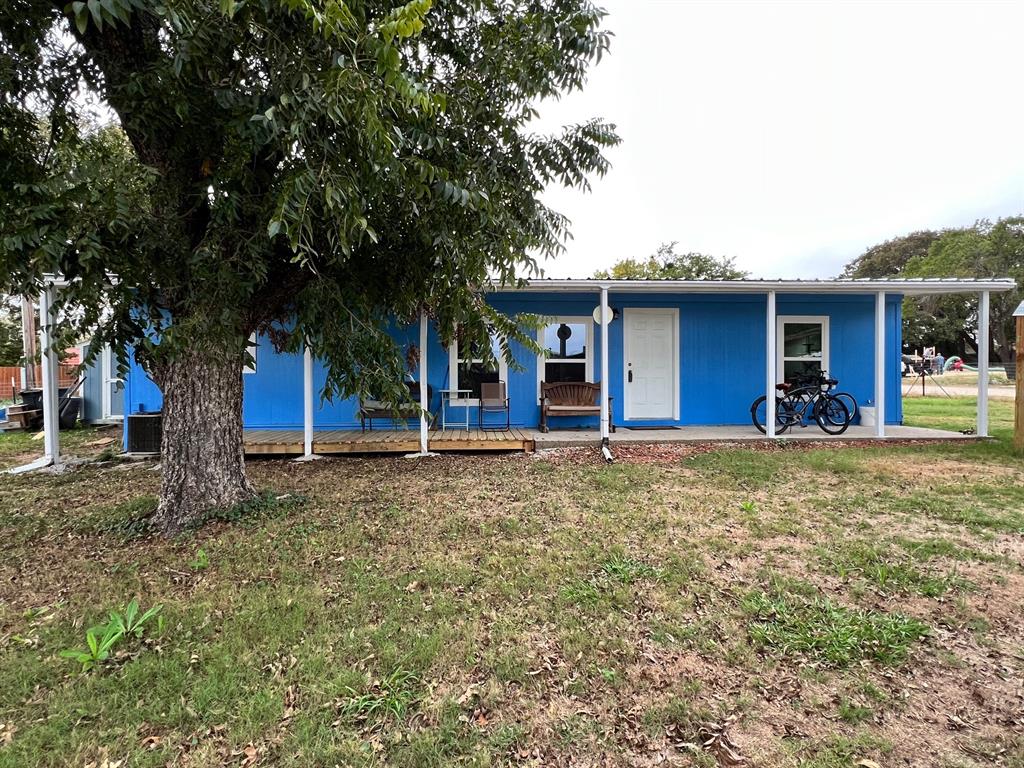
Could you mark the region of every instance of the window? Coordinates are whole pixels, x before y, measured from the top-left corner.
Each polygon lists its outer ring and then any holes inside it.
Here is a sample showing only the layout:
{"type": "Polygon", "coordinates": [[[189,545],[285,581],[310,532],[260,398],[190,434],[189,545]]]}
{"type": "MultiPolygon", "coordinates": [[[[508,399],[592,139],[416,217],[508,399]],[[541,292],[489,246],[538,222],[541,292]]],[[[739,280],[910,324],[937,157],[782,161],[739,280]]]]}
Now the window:
{"type": "Polygon", "coordinates": [[[779,316],[777,327],[778,363],[778,376],[783,381],[788,381],[800,374],[812,372],[827,371],[829,366],[829,324],[827,316],[779,316]]]}
{"type": "Polygon", "coordinates": [[[251,363],[243,363],[243,374],[256,374],[257,354],[258,345],[257,340],[257,334],[253,333],[248,339],[247,350],[248,355],[251,356],[251,363]]]}
{"type": "Polygon", "coordinates": [[[543,349],[543,357],[539,364],[539,379],[547,383],[579,381],[591,381],[593,360],[591,349],[593,332],[591,319],[583,317],[560,317],[551,319],[539,332],[539,341],[543,349]]]}
{"type": "Polygon", "coordinates": [[[449,350],[449,377],[451,387],[470,391],[470,395],[454,402],[473,406],[480,397],[481,383],[488,382],[507,381],[507,365],[503,357],[497,337],[491,336],[491,350],[496,362],[487,363],[479,353],[465,345],[452,344],[449,350]]]}

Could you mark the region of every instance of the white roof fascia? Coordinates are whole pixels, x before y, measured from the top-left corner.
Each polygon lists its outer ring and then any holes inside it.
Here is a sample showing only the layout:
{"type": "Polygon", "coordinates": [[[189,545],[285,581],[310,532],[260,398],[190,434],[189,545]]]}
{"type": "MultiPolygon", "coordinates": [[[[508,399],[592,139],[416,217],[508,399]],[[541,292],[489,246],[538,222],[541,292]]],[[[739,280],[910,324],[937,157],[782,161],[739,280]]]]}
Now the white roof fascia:
{"type": "Polygon", "coordinates": [[[876,280],[618,280],[592,279],[541,279],[528,280],[524,287],[504,286],[496,282],[492,284],[500,292],[540,291],[545,292],[576,292],[597,291],[604,287],[619,293],[738,293],[763,294],[772,291],[788,293],[827,293],[860,294],[880,292],[908,295],[991,292],[1002,292],[1016,289],[1016,282],[1011,278],[977,279],[939,278],[876,280]]]}

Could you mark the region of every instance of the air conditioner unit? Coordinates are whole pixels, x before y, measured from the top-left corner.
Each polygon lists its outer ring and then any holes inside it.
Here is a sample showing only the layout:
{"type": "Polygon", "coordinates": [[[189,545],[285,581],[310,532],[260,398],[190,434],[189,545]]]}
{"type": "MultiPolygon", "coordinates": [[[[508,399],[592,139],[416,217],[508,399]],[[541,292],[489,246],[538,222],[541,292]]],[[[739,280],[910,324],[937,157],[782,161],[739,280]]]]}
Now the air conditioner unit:
{"type": "Polygon", "coordinates": [[[162,423],[160,413],[136,413],[127,416],[127,452],[134,454],[159,454],[161,445],[162,423]]]}

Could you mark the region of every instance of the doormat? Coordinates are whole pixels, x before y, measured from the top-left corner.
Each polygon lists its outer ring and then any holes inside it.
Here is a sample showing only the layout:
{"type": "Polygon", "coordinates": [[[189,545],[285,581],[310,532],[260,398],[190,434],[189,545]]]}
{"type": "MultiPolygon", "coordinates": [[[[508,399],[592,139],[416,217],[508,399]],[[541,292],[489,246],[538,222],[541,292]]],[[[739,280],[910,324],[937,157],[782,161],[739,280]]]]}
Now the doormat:
{"type": "Polygon", "coordinates": [[[679,430],[679,426],[628,426],[622,428],[632,431],[666,430],[679,430]]]}

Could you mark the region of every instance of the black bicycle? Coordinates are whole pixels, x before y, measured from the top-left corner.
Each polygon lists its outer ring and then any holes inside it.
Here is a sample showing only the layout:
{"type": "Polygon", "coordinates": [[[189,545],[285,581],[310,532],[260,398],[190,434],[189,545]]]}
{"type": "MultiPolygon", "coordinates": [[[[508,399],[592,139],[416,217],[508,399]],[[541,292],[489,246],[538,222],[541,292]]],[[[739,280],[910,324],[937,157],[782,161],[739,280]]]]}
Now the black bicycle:
{"type": "MultiPolygon", "coordinates": [[[[832,393],[838,381],[829,377],[823,372],[816,372],[776,386],[777,394],[775,398],[775,434],[783,434],[794,426],[804,426],[808,419],[815,421],[826,434],[837,435],[844,433],[853,419],[843,398],[850,397],[856,408],[856,401],[845,393],[832,393]]],[[[762,433],[766,433],[767,398],[763,396],[756,399],[751,407],[751,417],[754,424],[762,433]]]]}

